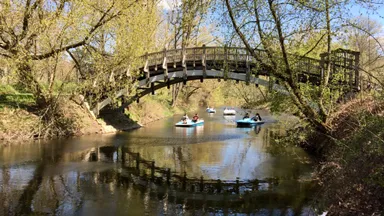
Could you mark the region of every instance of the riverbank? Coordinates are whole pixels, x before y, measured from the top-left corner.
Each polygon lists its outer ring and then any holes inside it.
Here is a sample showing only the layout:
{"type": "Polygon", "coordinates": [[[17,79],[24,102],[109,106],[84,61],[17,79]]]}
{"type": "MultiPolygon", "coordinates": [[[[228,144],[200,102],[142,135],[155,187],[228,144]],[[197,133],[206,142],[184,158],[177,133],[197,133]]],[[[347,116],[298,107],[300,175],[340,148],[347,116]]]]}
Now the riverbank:
{"type": "MultiPolygon", "coordinates": [[[[166,101],[159,100],[148,97],[137,104],[133,102],[125,111],[125,113],[117,112],[106,112],[102,114],[96,119],[94,115],[90,112],[84,104],[74,98],[62,98],[57,102],[65,124],[65,136],[69,137],[96,134],[104,134],[135,129],[146,125],[154,121],[174,115],[176,113],[180,113],[184,111],[183,109],[170,107],[166,101]]],[[[42,133],[48,126],[44,124],[35,107],[33,101],[28,99],[28,96],[21,100],[19,95],[8,98],[6,102],[3,100],[0,104],[0,145],[6,145],[39,139],[50,138],[56,138],[64,136],[62,135],[50,137],[45,137],[42,133]]]]}
{"type": "Polygon", "coordinates": [[[321,134],[309,128],[294,131],[286,142],[295,143],[300,145],[317,158],[316,172],[313,177],[319,182],[320,190],[315,200],[314,206],[328,212],[328,215],[381,215],[384,211],[384,106],[384,102],[381,98],[365,97],[352,100],[338,107],[338,111],[332,115],[329,121],[329,125],[332,131],[330,135],[321,134]]]}
{"type": "Polygon", "coordinates": [[[384,104],[383,100],[376,100],[372,98],[353,100],[342,106],[339,112],[335,113],[331,120],[331,124],[333,129],[332,139],[332,145],[324,145],[323,153],[322,157],[324,158],[319,165],[317,174],[322,190],[322,201],[332,215],[381,215],[384,211],[384,108],[384,104]]]}

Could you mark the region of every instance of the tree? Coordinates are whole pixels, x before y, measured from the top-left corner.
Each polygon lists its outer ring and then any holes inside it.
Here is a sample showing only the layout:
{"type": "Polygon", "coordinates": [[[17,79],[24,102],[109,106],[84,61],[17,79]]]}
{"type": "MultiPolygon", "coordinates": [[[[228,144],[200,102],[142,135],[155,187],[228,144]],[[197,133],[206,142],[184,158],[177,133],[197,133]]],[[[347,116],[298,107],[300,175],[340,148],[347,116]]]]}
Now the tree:
{"type": "MultiPolygon", "coordinates": [[[[196,39],[199,34],[199,25],[203,21],[209,5],[211,1],[209,0],[183,0],[180,2],[175,0],[170,11],[168,11],[167,18],[167,22],[166,26],[170,34],[167,33],[167,35],[164,39],[167,48],[169,49],[186,48],[192,45],[193,41],[197,41],[196,39]]],[[[172,86],[171,94],[172,98],[171,105],[175,107],[177,99],[182,88],[182,83],[179,83],[172,86]]]]}
{"type": "Polygon", "coordinates": [[[384,66],[384,60],[383,56],[384,48],[381,43],[382,38],[380,38],[380,34],[383,33],[383,26],[378,21],[370,19],[367,17],[358,17],[349,21],[346,25],[345,29],[345,33],[340,36],[341,40],[345,42],[344,46],[351,47],[351,48],[360,52],[360,65],[361,69],[365,72],[365,77],[367,77],[370,82],[376,81],[383,86],[384,84],[384,77],[382,74],[384,66]]]}
{"type": "Polygon", "coordinates": [[[313,86],[310,102],[306,97],[306,92],[301,90],[302,84],[299,83],[297,77],[297,68],[296,64],[304,57],[308,56],[320,45],[325,45],[325,61],[329,60],[331,56],[332,42],[332,37],[337,34],[340,30],[347,17],[341,16],[342,10],[346,8],[347,3],[343,2],[336,2],[329,0],[323,0],[308,2],[299,1],[253,0],[239,2],[237,1],[225,0],[225,8],[229,15],[229,22],[239,38],[252,56],[256,59],[258,63],[264,67],[288,90],[291,100],[305,118],[319,131],[326,133],[331,132],[327,121],[332,109],[333,101],[330,101],[331,91],[330,74],[331,68],[330,64],[326,64],[320,86],[318,87],[313,86]],[[316,40],[313,46],[307,47],[299,45],[311,38],[316,40]],[[255,52],[254,48],[260,48],[265,50],[266,54],[266,58],[262,58],[255,52]],[[301,50],[301,55],[290,55],[300,48],[301,50]],[[311,105],[311,101],[315,102],[318,108],[311,105]],[[320,37],[312,37],[320,34],[320,37]]]}
{"type": "Polygon", "coordinates": [[[134,68],[140,61],[139,56],[150,50],[153,44],[158,17],[157,4],[155,0],[140,1],[136,0],[109,0],[105,1],[83,0],[8,0],[0,2],[0,52],[1,60],[6,62],[14,72],[19,83],[29,92],[33,93],[42,118],[47,125],[63,125],[57,122],[63,114],[58,111],[57,102],[57,95],[53,94],[53,84],[57,77],[58,66],[60,62],[72,59],[82,77],[86,80],[82,85],[86,91],[99,98],[105,97],[115,91],[119,84],[113,86],[108,83],[108,78],[113,77],[114,73],[125,71],[130,64],[134,68]],[[47,77],[48,88],[45,87],[44,81],[38,77],[47,77]],[[41,71],[48,75],[37,76],[41,71]],[[46,63],[47,67],[40,67],[46,63]],[[87,59],[86,63],[81,61],[87,59]]]}

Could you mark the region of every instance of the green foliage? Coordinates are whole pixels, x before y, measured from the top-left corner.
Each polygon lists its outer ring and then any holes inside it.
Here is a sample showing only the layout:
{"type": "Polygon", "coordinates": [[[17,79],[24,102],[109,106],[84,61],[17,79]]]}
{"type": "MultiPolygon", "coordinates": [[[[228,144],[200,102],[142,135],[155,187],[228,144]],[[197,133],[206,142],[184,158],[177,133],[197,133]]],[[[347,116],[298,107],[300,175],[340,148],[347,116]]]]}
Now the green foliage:
{"type": "Polygon", "coordinates": [[[15,90],[13,86],[9,85],[0,85],[0,95],[5,94],[17,94],[18,92],[19,91],[15,90]]]}
{"type": "Polygon", "coordinates": [[[273,113],[277,113],[275,114],[282,113],[297,113],[298,111],[297,107],[295,106],[294,105],[290,97],[289,97],[285,94],[278,92],[274,91],[270,93],[268,98],[270,110],[273,113]]]}

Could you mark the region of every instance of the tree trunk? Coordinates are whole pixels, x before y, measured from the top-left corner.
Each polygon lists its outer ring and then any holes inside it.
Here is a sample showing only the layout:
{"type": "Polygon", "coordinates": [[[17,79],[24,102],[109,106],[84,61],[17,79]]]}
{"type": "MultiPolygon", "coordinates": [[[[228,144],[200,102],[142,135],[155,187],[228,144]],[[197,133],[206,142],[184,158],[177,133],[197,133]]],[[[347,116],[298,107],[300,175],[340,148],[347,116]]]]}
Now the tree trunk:
{"type": "Polygon", "coordinates": [[[32,71],[31,67],[28,63],[28,61],[23,61],[25,62],[20,62],[17,66],[17,74],[21,83],[26,89],[30,90],[33,95],[34,95],[36,104],[39,108],[44,108],[48,105],[48,101],[44,94],[42,86],[39,83],[35,78],[32,73],[32,71]]]}

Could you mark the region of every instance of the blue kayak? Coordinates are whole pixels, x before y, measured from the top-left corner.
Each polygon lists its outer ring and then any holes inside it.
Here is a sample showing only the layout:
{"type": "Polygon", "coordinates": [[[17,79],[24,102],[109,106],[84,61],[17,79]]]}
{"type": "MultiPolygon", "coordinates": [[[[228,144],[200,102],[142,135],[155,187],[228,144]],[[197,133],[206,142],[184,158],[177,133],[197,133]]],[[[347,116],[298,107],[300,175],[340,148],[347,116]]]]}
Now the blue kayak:
{"type": "Polygon", "coordinates": [[[176,127],[191,127],[198,126],[204,124],[204,120],[199,120],[196,122],[191,121],[193,120],[187,120],[186,122],[180,121],[175,124],[176,127]]]}
{"type": "Polygon", "coordinates": [[[237,125],[237,127],[248,127],[260,124],[264,124],[264,122],[262,121],[255,121],[250,118],[245,118],[247,119],[238,120],[236,121],[237,125]]]}

